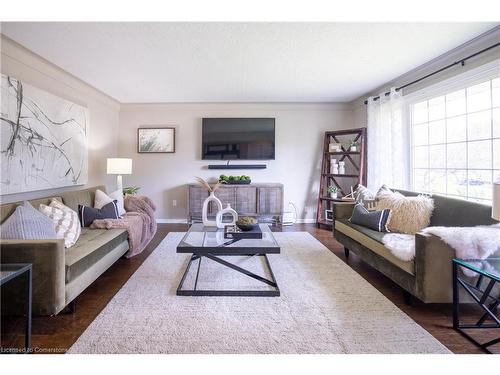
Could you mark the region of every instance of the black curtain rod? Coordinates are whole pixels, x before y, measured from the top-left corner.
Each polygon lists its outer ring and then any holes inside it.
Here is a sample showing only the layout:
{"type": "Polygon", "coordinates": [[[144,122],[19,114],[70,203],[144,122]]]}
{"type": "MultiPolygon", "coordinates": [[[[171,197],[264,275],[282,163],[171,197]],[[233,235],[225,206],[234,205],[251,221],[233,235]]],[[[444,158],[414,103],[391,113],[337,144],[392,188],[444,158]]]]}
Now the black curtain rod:
{"type": "MultiPolygon", "coordinates": [[[[439,73],[452,67],[459,64],[464,66],[466,61],[494,48],[500,46],[500,42],[491,46],[479,51],[460,60],[450,64],[442,68],[404,85],[396,88],[396,91],[398,91],[421,81],[439,73]]],[[[373,101],[380,99],[380,96],[375,96],[373,101]]],[[[383,95],[388,96],[391,92],[387,92],[383,95]]],[[[365,105],[369,102],[365,99],[364,103],[365,105]]]]}

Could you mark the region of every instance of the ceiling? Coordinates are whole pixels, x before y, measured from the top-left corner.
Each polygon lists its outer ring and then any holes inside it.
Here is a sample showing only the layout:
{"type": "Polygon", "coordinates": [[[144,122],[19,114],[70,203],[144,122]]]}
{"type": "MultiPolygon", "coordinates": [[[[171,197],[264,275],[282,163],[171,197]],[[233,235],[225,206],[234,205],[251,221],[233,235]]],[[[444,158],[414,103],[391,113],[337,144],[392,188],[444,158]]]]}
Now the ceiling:
{"type": "Polygon", "coordinates": [[[2,33],[46,59],[119,101],[123,103],[197,102],[344,102],[353,100],[406,72],[493,28],[495,23],[124,23],[44,23],[2,23],[2,33]]]}

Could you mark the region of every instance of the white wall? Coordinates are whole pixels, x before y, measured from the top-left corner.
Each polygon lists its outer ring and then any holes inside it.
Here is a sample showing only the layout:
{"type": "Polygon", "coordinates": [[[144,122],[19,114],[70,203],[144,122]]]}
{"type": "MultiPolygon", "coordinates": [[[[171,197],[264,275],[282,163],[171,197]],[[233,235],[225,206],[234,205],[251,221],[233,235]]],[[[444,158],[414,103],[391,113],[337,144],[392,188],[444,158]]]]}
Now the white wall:
{"type": "MultiPolygon", "coordinates": [[[[28,50],[1,34],[1,64],[0,69],[3,74],[10,75],[22,81],[89,108],[90,117],[89,136],[89,177],[87,186],[92,186],[100,184],[107,184],[112,188],[115,183],[115,177],[106,175],[106,158],[115,156],[117,152],[117,138],[120,106],[118,102],[28,50]]],[[[81,186],[58,189],[44,190],[18,194],[12,194],[1,196],[2,203],[4,203],[53,195],[59,191],[63,191],[83,188],[81,186]]]]}
{"type": "Polygon", "coordinates": [[[120,157],[133,157],[133,175],[124,176],[124,186],[137,185],[142,188],[140,192],[152,198],[158,206],[157,219],[187,219],[187,184],[194,181],[194,176],[216,179],[220,174],[249,174],[254,182],[278,182],[284,184],[285,198],[285,207],[290,200],[298,206],[300,219],[315,220],[323,137],[325,131],[354,127],[351,106],[347,104],[288,104],[233,104],[123,104],[121,109],[118,153],[120,157]],[[258,161],[267,164],[267,170],[208,170],[207,165],[212,162],[201,160],[201,121],[202,117],[276,117],[276,161],[258,161]],[[137,127],[152,125],[174,126],[176,130],[176,152],[172,154],[137,154],[137,127]],[[177,200],[177,207],[173,207],[172,200],[177,200]]]}
{"type": "MultiPolygon", "coordinates": [[[[497,43],[500,39],[500,26],[446,53],[411,71],[406,73],[383,85],[363,95],[359,98],[351,102],[353,109],[353,121],[361,126],[366,126],[367,118],[366,106],[364,102],[368,96],[375,96],[382,92],[386,92],[392,87],[399,87],[422,77],[452,63],[460,60],[479,51],[497,43]]],[[[467,61],[464,66],[457,65],[440,73],[426,79],[403,90],[403,94],[406,95],[426,87],[440,82],[478,67],[492,61],[500,58],[500,48],[497,47],[467,61]]]]}

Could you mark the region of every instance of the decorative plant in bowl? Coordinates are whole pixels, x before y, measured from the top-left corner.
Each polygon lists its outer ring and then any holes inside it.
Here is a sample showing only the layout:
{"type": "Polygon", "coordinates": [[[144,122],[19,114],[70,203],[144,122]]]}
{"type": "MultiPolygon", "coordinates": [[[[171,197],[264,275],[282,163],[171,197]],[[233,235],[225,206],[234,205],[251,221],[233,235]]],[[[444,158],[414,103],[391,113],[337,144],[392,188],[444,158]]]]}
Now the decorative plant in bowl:
{"type": "Polygon", "coordinates": [[[348,147],[349,151],[354,152],[358,151],[357,150],[358,145],[359,147],[359,142],[353,139],[349,141],[348,147]]]}
{"type": "Polygon", "coordinates": [[[236,222],[236,226],[243,231],[249,231],[255,228],[258,224],[257,219],[253,217],[247,216],[242,216],[241,218],[240,216],[236,222]]]}
{"type": "Polygon", "coordinates": [[[338,195],[338,193],[340,190],[338,187],[330,185],[329,187],[328,185],[327,191],[332,199],[337,199],[338,195]]]}
{"type": "Polygon", "coordinates": [[[219,178],[219,182],[223,184],[250,184],[251,180],[250,176],[243,175],[239,176],[227,176],[222,174],[219,178]]]}

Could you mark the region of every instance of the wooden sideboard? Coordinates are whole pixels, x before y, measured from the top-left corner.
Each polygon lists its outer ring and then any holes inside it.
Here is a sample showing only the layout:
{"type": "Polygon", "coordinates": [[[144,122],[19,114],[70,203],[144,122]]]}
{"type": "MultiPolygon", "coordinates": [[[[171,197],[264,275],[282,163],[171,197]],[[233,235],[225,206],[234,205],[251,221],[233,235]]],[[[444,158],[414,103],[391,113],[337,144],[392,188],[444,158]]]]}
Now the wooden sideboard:
{"type": "MultiPolygon", "coordinates": [[[[235,185],[223,185],[215,192],[215,196],[220,199],[224,208],[229,204],[241,215],[255,216],[264,219],[279,220],[282,216],[284,204],[283,185],[278,183],[265,183],[261,184],[235,185]]],[[[206,190],[197,184],[188,184],[188,221],[192,222],[201,220],[203,203],[209,194],[206,190]]],[[[209,208],[209,216],[215,217],[216,211],[216,207],[210,203],[209,208]]]]}

